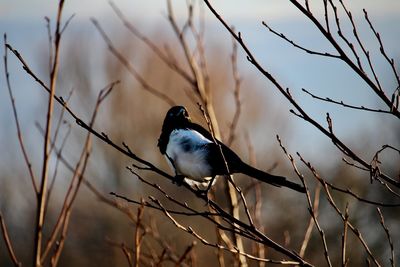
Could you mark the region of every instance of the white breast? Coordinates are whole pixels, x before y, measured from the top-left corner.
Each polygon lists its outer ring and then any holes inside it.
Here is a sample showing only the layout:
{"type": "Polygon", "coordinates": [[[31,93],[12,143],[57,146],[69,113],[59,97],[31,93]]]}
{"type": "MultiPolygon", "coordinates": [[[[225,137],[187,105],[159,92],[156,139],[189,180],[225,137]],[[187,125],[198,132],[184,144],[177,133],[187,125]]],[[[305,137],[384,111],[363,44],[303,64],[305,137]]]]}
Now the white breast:
{"type": "Polygon", "coordinates": [[[203,145],[212,142],[195,130],[178,129],[171,132],[166,150],[167,160],[173,171],[176,171],[176,174],[180,174],[197,181],[203,181],[211,176],[211,170],[206,161],[206,151],[203,145]],[[172,160],[173,164],[169,161],[172,160]]]}

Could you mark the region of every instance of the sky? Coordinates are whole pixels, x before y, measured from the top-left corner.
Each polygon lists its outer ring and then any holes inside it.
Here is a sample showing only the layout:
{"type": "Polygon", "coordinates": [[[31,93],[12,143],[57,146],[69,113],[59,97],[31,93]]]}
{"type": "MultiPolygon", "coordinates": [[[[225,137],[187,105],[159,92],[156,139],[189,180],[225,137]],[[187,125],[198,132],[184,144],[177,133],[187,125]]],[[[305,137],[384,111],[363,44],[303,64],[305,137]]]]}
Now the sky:
{"type": "MultiPolygon", "coordinates": [[[[335,125],[338,133],[351,139],[358,138],[347,133],[363,131],[371,131],[379,123],[390,123],[392,119],[386,117],[383,122],[380,117],[373,115],[366,117],[362,114],[313,100],[300,91],[302,87],[320,95],[342,100],[352,104],[374,107],[381,107],[381,103],[375,99],[363,82],[357,77],[341,62],[324,58],[310,56],[296,49],[270,33],[261,25],[261,21],[265,21],[275,29],[304,45],[319,51],[333,51],[328,43],[321,38],[317,30],[287,1],[278,0],[228,1],[212,1],[215,8],[228,22],[241,32],[247,43],[262,64],[287,86],[291,88],[293,95],[324,125],[326,112],[330,112],[335,120],[342,122],[335,125]]],[[[58,1],[47,1],[43,0],[29,1],[0,0],[0,32],[7,33],[9,43],[23,53],[28,62],[32,62],[34,68],[38,53],[43,47],[43,40],[47,39],[44,17],[48,16],[54,20],[58,1]]],[[[365,8],[381,34],[388,54],[396,59],[400,59],[400,0],[353,0],[346,2],[356,21],[360,23],[359,31],[365,43],[375,54],[377,70],[388,88],[394,87],[394,80],[386,64],[379,56],[377,44],[363,18],[362,8],[365,8]]],[[[68,30],[72,32],[86,31],[90,32],[95,30],[89,19],[93,17],[107,26],[119,23],[106,0],[66,0],[64,18],[76,14],[68,30]]],[[[166,22],[166,2],[162,0],[139,1],[125,0],[115,0],[114,3],[145,32],[150,32],[166,22]]],[[[34,95],[28,98],[33,82],[20,68],[15,60],[10,60],[10,70],[15,88],[25,88],[15,92],[20,113],[24,114],[24,109],[31,110],[40,96],[34,95]]],[[[303,142],[294,147],[300,150],[305,149],[316,141],[325,145],[329,142],[314,129],[301,120],[289,115],[288,117],[293,126],[293,130],[303,142]]],[[[0,124],[5,130],[0,132],[0,140],[4,149],[9,132],[16,129],[6,127],[13,123],[10,111],[10,105],[5,85],[2,63],[0,69],[1,76],[0,109],[0,124]]],[[[205,7],[207,35],[211,42],[217,43],[230,37],[205,7]]],[[[186,1],[173,1],[176,16],[181,19],[186,18],[186,1]]],[[[288,102],[275,90],[269,89],[272,98],[279,103],[284,103],[285,107],[282,112],[289,114],[288,102]]],[[[245,73],[256,73],[253,67],[247,63],[243,54],[241,54],[241,70],[245,73]]],[[[317,16],[321,16],[319,1],[313,1],[311,8],[317,16]]],[[[272,86],[265,78],[259,75],[260,83],[272,86]]],[[[22,123],[31,118],[22,116],[22,123]]]]}

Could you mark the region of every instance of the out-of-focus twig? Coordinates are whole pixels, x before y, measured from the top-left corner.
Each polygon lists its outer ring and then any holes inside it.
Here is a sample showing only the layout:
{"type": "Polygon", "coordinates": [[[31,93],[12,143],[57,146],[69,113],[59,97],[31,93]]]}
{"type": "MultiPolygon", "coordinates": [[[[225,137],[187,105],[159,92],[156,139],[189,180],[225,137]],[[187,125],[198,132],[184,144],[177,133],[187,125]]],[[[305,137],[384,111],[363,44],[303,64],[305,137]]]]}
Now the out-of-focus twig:
{"type": "MultiPolygon", "coordinates": [[[[300,250],[299,254],[302,258],[303,257],[305,256],[305,252],[307,248],[309,241],[311,238],[312,230],[314,226],[314,219],[311,217],[307,228],[305,234],[300,250]]],[[[314,193],[313,208],[315,215],[315,217],[318,217],[319,211],[319,202],[321,189],[321,185],[319,183],[315,188],[314,193]]]]}
{"type": "Polygon", "coordinates": [[[346,266],[348,262],[346,255],[347,240],[348,224],[349,215],[348,202],[346,205],[344,217],[343,226],[342,243],[341,242],[342,250],[341,248],[342,260],[342,267],[346,267],[346,266]]]}
{"type": "Polygon", "coordinates": [[[324,191],[330,205],[331,205],[342,220],[343,222],[347,220],[347,224],[350,229],[358,239],[364,248],[368,255],[373,261],[376,266],[381,266],[380,264],[370,249],[359,229],[354,226],[346,217],[343,213],[337,206],[329,190],[329,188],[324,179],[322,179],[310,162],[308,162],[302,157],[300,153],[297,153],[297,154],[302,162],[307,166],[312,173],[316,180],[322,184],[324,191]]]}
{"type": "Polygon", "coordinates": [[[377,210],[380,220],[381,225],[385,232],[390,248],[391,255],[390,262],[392,267],[395,267],[395,257],[393,241],[391,235],[387,226],[386,226],[384,218],[382,213],[380,209],[378,207],[377,210]]]}
{"type": "Polygon", "coordinates": [[[102,28],[99,23],[96,19],[92,18],[91,20],[94,25],[107,45],[109,50],[127,69],[132,76],[137,80],[144,90],[155,96],[159,99],[163,101],[170,106],[176,105],[175,101],[171,97],[159,90],[153,87],[144,79],[130,62],[126,59],[124,55],[119,52],[115,47],[110,39],[102,28]]]}
{"type": "Polygon", "coordinates": [[[50,75],[50,84],[49,88],[50,92],[48,102],[45,131],[44,138],[43,161],[42,171],[40,183],[40,188],[37,195],[38,202],[37,207],[35,231],[34,256],[34,266],[39,267],[42,265],[42,248],[43,230],[45,210],[48,193],[47,194],[48,186],[47,187],[49,166],[48,168],[50,153],[50,143],[52,119],[55,92],[56,90],[56,84],[58,71],[59,61],[61,34],[61,18],[64,4],[64,0],[59,1],[54,41],[54,58],[50,75]]]}
{"type": "Polygon", "coordinates": [[[16,267],[21,267],[22,265],[22,264],[18,259],[15,254],[8,232],[3,216],[0,211],[0,223],[1,229],[6,246],[8,252],[13,263],[16,267]]]}
{"type": "MultiPolygon", "coordinates": [[[[62,208],[52,232],[44,250],[43,255],[45,259],[56,240],[58,233],[62,230],[60,240],[53,258],[52,262],[57,263],[62,250],[65,239],[66,232],[68,228],[68,223],[71,212],[73,202],[74,202],[83,179],[83,176],[85,172],[90,154],[91,148],[91,133],[89,132],[86,137],[86,138],[81,154],[80,158],[77,163],[66,195],[64,201],[62,208]]],[[[111,83],[99,92],[98,98],[96,102],[89,126],[91,127],[93,126],[100,106],[102,102],[109,94],[113,89],[115,85],[119,83],[119,81],[111,83]]]]}
{"type": "Polygon", "coordinates": [[[172,70],[176,72],[181,76],[188,82],[194,86],[195,82],[191,76],[174,60],[163,53],[161,49],[153,42],[139,31],[139,29],[135,27],[132,23],[130,23],[123,13],[116,5],[112,0],[109,3],[113,10],[126,28],[136,37],[144,43],[172,70]]]}
{"type": "MultiPolygon", "coordinates": [[[[377,32],[375,28],[368,15],[368,12],[364,9],[363,8],[364,16],[365,20],[367,21],[371,29],[375,36],[378,41],[380,47],[380,51],[383,56],[387,61],[391,67],[397,82],[397,83],[400,88],[400,78],[397,72],[395,65],[394,59],[389,57],[386,52],[384,48],[383,42],[380,36],[379,32],[377,32]]],[[[397,112],[399,112],[398,109],[397,112]]]]}
{"type": "MultiPolygon", "coordinates": [[[[135,255],[134,262],[134,266],[139,267],[140,259],[141,247],[141,243],[143,235],[140,234],[140,225],[142,221],[144,208],[144,204],[138,207],[137,211],[135,233],[134,243],[135,245],[135,252],[134,257],[135,255]]],[[[143,201],[144,200],[140,201],[143,202],[143,201]]]]}
{"type": "Polygon", "coordinates": [[[188,245],[184,252],[181,256],[178,261],[175,265],[177,267],[181,266],[181,265],[185,260],[189,254],[193,249],[197,243],[195,242],[197,241],[193,241],[190,245],[188,245]]]}
{"type": "Polygon", "coordinates": [[[281,261],[266,259],[259,258],[241,251],[237,249],[236,250],[232,250],[228,248],[218,244],[213,244],[209,242],[204,238],[194,231],[192,227],[188,226],[189,227],[186,227],[181,224],[173,217],[166,210],[161,203],[157,199],[153,199],[153,200],[164,212],[167,217],[173,222],[176,227],[192,235],[198,239],[199,241],[208,246],[220,248],[232,253],[236,254],[238,253],[250,259],[278,264],[287,265],[299,264],[299,262],[291,261],[281,261]]]}
{"type": "Polygon", "coordinates": [[[230,146],[233,142],[235,140],[236,134],[235,132],[237,127],[241,112],[242,104],[240,98],[241,79],[239,76],[237,65],[237,44],[235,40],[233,38],[232,43],[233,49],[231,55],[232,74],[234,81],[234,89],[233,94],[234,92],[235,108],[235,112],[231,123],[229,129],[229,135],[227,139],[227,145],[230,146]]]}
{"type": "Polygon", "coordinates": [[[295,172],[300,179],[303,184],[304,188],[306,188],[306,194],[307,198],[308,210],[320,234],[323,247],[324,251],[324,255],[327,263],[330,267],[332,266],[331,260],[329,255],[328,244],[327,246],[326,236],[323,229],[321,227],[317,218],[317,214],[316,210],[314,210],[315,207],[318,208],[318,206],[314,206],[311,201],[310,193],[303,176],[298,169],[294,160],[294,159],[291,154],[288,153],[286,149],[283,145],[279,136],[277,134],[277,139],[280,146],[285,154],[288,158],[295,172]]]}
{"type": "Polygon", "coordinates": [[[12,106],[14,118],[16,124],[17,132],[18,139],[25,163],[26,163],[31,180],[32,184],[35,193],[36,195],[38,193],[38,189],[35,181],[36,179],[35,175],[33,171],[32,165],[27,153],[25,147],[21,130],[18,117],[15,101],[11,87],[9,76],[8,67],[7,46],[6,47],[7,42],[7,38],[5,33],[4,36],[4,45],[5,49],[4,56],[4,67],[7,86],[12,106]]]}

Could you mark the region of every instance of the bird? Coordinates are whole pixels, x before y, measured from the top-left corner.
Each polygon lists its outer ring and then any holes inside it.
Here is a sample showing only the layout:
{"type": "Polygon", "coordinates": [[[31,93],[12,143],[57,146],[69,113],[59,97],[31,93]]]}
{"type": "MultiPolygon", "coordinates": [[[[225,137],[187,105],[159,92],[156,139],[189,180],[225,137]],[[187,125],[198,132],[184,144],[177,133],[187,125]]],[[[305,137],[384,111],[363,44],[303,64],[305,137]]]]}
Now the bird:
{"type": "Polygon", "coordinates": [[[279,187],[286,187],[302,193],[306,192],[305,188],[301,185],[290,181],[284,177],[273,175],[253,167],[246,163],[232,150],[220,141],[214,138],[212,134],[200,125],[193,122],[192,121],[187,110],[184,106],[173,106],[168,111],[163,122],[160,136],[158,140],[158,147],[162,155],[164,155],[171,168],[175,173],[175,182],[182,183],[185,178],[200,183],[209,182],[208,191],[213,182],[215,177],[219,175],[230,175],[236,173],[241,173],[254,178],[262,182],[266,183],[279,187]]]}

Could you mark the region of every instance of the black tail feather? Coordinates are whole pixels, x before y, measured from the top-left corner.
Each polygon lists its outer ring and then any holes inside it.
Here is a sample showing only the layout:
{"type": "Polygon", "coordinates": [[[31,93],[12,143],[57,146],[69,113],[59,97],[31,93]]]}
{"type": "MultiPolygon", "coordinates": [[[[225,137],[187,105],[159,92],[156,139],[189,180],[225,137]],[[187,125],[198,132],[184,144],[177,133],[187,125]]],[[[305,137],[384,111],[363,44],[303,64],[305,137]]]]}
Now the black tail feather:
{"type": "Polygon", "coordinates": [[[239,172],[245,174],[254,178],[260,181],[279,187],[284,186],[299,192],[304,193],[306,192],[305,187],[301,185],[290,181],[285,178],[286,177],[272,175],[270,174],[257,169],[245,163],[243,163],[241,167],[238,171],[239,172]]]}

